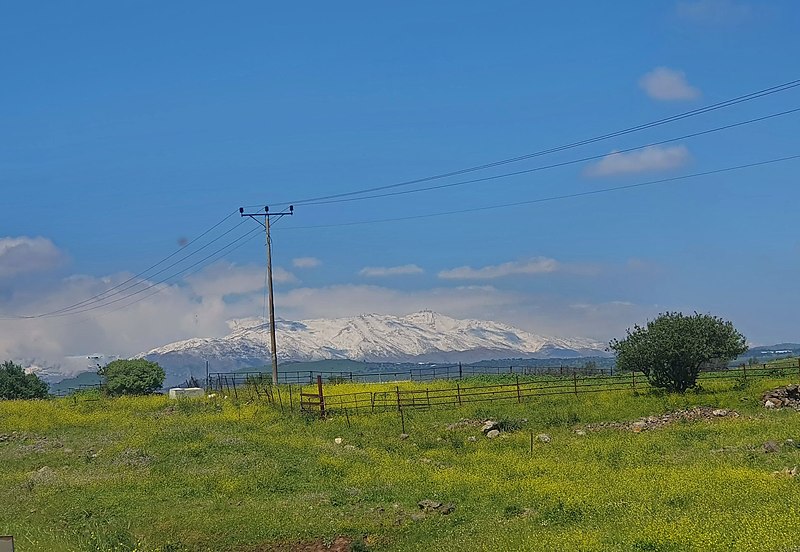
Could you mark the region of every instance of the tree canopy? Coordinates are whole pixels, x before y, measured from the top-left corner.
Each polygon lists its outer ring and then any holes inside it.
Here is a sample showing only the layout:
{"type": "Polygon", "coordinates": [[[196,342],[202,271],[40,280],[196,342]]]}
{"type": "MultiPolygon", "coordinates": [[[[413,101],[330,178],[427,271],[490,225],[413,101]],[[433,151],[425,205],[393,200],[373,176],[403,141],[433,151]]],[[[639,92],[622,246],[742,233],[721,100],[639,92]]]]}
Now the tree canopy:
{"type": "Polygon", "coordinates": [[[111,395],[141,395],[153,393],[161,387],[165,378],[165,372],[157,363],[141,359],[134,359],[130,360],[116,360],[97,371],[99,375],[105,378],[105,389],[111,395]]]}
{"type": "Polygon", "coordinates": [[[31,399],[46,398],[48,395],[48,385],[34,373],[26,374],[22,366],[18,365],[11,361],[5,361],[0,367],[0,399],[31,399]]]}
{"type": "Polygon", "coordinates": [[[608,347],[616,353],[617,370],[641,371],[646,375],[652,386],[682,392],[695,386],[698,375],[703,367],[713,362],[729,361],[748,350],[745,337],[729,322],[715,316],[704,314],[683,315],[679,312],[667,312],[648,322],[645,327],[635,326],[627,331],[627,336],[621,340],[613,339],[608,347]]]}

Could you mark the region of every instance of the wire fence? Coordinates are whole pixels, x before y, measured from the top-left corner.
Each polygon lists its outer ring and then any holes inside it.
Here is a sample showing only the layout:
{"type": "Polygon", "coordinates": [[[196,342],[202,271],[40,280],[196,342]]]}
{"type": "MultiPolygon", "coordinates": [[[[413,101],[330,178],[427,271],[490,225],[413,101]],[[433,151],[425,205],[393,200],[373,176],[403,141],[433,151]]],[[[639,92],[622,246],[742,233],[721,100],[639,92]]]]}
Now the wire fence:
{"type": "MultiPolygon", "coordinates": [[[[399,411],[410,409],[451,407],[487,401],[524,401],[536,397],[551,395],[575,395],[604,391],[645,391],[651,387],[642,372],[615,373],[612,369],[604,368],[556,366],[552,367],[528,366],[489,367],[454,364],[421,367],[397,371],[354,372],[348,371],[300,371],[279,373],[279,385],[273,385],[271,372],[211,373],[205,381],[207,392],[239,400],[262,400],[281,409],[298,410],[323,415],[336,412],[353,413],[399,411]],[[324,392],[341,383],[369,383],[440,382],[455,379],[455,385],[410,389],[403,389],[397,384],[394,389],[346,393],[324,392]],[[492,376],[489,381],[481,381],[481,376],[492,376]]],[[[699,383],[721,379],[734,379],[800,377],[800,359],[786,359],[762,365],[746,365],[701,373],[699,383]]],[[[90,391],[103,391],[102,384],[73,386],[54,395],[59,396],[74,396],[90,391]]]]}
{"type": "MultiPolygon", "coordinates": [[[[552,395],[578,395],[595,392],[622,391],[645,391],[652,388],[644,374],[637,372],[614,375],[580,375],[575,371],[571,376],[527,379],[519,375],[513,376],[513,381],[494,384],[473,384],[457,382],[455,387],[416,389],[402,389],[397,385],[394,390],[337,394],[319,394],[319,409],[313,405],[302,410],[323,415],[335,412],[382,412],[409,409],[427,409],[441,407],[455,407],[470,403],[489,401],[511,401],[522,402],[531,398],[552,395]]],[[[698,379],[699,383],[721,379],[742,380],[765,378],[786,378],[800,380],[800,359],[794,360],[789,359],[781,363],[748,367],[744,365],[739,368],[702,373],[698,379]]]]}
{"type": "MultiPolygon", "coordinates": [[[[400,381],[429,381],[462,379],[471,377],[509,374],[526,376],[539,375],[571,375],[576,373],[582,375],[614,375],[614,367],[602,368],[587,366],[540,366],[520,365],[496,366],[464,365],[460,364],[435,365],[399,370],[366,369],[361,371],[282,371],[278,373],[278,384],[314,384],[320,376],[324,382],[333,383],[355,382],[362,383],[382,383],[400,381]]],[[[249,384],[254,381],[261,382],[272,382],[270,372],[251,371],[253,372],[210,373],[206,381],[206,387],[210,389],[219,389],[249,384]]]]}

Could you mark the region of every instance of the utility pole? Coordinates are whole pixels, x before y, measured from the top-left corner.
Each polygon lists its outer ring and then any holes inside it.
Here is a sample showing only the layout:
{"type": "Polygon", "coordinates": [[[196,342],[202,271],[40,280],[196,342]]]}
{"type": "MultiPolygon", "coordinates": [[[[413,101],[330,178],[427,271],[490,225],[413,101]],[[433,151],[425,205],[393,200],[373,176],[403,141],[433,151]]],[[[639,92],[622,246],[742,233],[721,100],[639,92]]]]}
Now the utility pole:
{"type": "Polygon", "coordinates": [[[265,230],[266,236],[267,270],[269,310],[269,316],[271,347],[272,373],[272,381],[275,386],[278,382],[278,367],[276,341],[276,333],[274,307],[272,268],[271,235],[270,237],[271,217],[277,217],[276,221],[284,216],[293,215],[293,207],[291,204],[288,211],[274,213],[270,213],[268,206],[265,206],[263,213],[245,213],[243,206],[239,210],[241,217],[249,217],[263,226],[265,230]],[[259,218],[263,217],[263,223],[259,218]]]}

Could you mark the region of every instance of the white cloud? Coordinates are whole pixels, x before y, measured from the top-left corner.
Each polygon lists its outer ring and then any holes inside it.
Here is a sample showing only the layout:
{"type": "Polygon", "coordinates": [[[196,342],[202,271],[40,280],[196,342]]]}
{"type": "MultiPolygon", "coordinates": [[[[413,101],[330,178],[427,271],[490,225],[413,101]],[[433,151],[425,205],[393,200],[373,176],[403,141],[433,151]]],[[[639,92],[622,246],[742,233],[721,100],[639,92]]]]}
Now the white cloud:
{"type": "Polygon", "coordinates": [[[64,260],[64,255],[50,240],[42,237],[32,237],[0,237],[0,278],[9,277],[29,273],[50,270],[60,265],[64,260]]]}
{"type": "Polygon", "coordinates": [[[696,23],[718,25],[733,25],[741,23],[750,18],[752,14],[751,8],[747,3],[730,0],[689,0],[678,2],[676,8],[678,16],[686,20],[696,23]]]}
{"type": "Polygon", "coordinates": [[[365,267],[359,271],[359,275],[367,277],[385,277],[407,275],[413,275],[422,274],[425,270],[414,264],[408,264],[404,265],[391,267],[365,267]]]}
{"type": "Polygon", "coordinates": [[[518,303],[520,299],[516,293],[503,291],[491,286],[469,286],[447,287],[408,291],[373,285],[335,285],[317,288],[296,288],[280,294],[276,298],[276,304],[282,312],[281,316],[295,320],[302,319],[354,316],[365,313],[374,313],[402,315],[426,309],[444,313],[459,318],[485,318],[498,310],[518,303]]]}
{"type": "Polygon", "coordinates": [[[320,259],[313,257],[300,257],[292,259],[292,264],[295,268],[299,268],[303,269],[308,268],[314,268],[320,266],[322,263],[320,259]]]}
{"type": "Polygon", "coordinates": [[[690,85],[687,80],[684,72],[664,67],[658,67],[646,74],[639,81],[639,85],[651,98],[662,101],[691,100],[700,97],[701,93],[699,89],[690,85]]]}
{"type": "MultiPolygon", "coordinates": [[[[220,337],[231,331],[227,321],[261,316],[263,306],[263,273],[260,266],[219,263],[175,285],[159,285],[160,294],[148,297],[152,290],[108,307],[73,316],[27,320],[0,320],[0,360],[12,359],[48,372],[73,373],[86,368],[85,357],[99,351],[108,355],[131,356],[174,341],[196,337],[220,337]]],[[[501,289],[490,285],[445,286],[408,290],[371,285],[336,285],[285,289],[276,293],[276,310],[279,317],[292,320],[325,317],[351,316],[369,312],[402,315],[428,308],[458,318],[470,318],[502,321],[544,335],[585,336],[600,339],[615,335],[642,317],[642,309],[613,304],[595,308],[577,309],[568,306],[582,301],[501,289]]],[[[101,278],[82,276],[60,280],[35,293],[0,296],[0,312],[39,313],[55,310],[105,291],[129,278],[131,274],[123,273],[101,278]]],[[[504,273],[531,273],[559,269],[570,271],[571,265],[560,265],[549,258],[473,270],[482,277],[504,273]]]]}
{"type": "Polygon", "coordinates": [[[584,172],[585,176],[597,177],[669,170],[679,168],[687,164],[691,157],[687,148],[681,144],[676,146],[652,146],[626,153],[613,152],[595,163],[588,166],[584,172]]]}
{"type": "MultiPolygon", "coordinates": [[[[186,278],[193,291],[201,297],[223,297],[229,295],[239,295],[262,290],[265,286],[265,267],[253,264],[241,265],[224,262],[216,262],[197,274],[186,278]]],[[[280,267],[274,267],[273,272],[273,283],[297,283],[297,279],[292,273],[280,267]]]]}
{"type": "Polygon", "coordinates": [[[513,275],[530,275],[548,273],[554,272],[560,268],[559,263],[554,259],[542,257],[538,257],[530,260],[509,262],[496,265],[491,265],[479,268],[473,268],[469,266],[464,266],[439,272],[438,276],[442,279],[491,279],[500,278],[513,275]]]}

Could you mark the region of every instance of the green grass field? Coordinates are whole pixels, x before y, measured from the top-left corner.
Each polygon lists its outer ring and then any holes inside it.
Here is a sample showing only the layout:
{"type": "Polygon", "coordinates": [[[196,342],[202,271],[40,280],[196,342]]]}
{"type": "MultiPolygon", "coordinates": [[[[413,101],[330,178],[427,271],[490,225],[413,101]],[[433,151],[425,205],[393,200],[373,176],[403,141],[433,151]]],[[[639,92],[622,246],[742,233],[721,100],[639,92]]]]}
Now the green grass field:
{"type": "MultiPolygon", "coordinates": [[[[315,550],[343,535],[352,541],[352,550],[616,550],[649,551],[707,550],[800,551],[800,477],[772,473],[800,464],[800,449],[785,440],[800,442],[800,413],[784,409],[768,411],[758,401],[763,391],[790,382],[786,378],[743,382],[719,380],[681,396],[623,391],[533,398],[525,403],[479,403],[457,408],[406,412],[407,440],[400,439],[400,419],[396,412],[343,416],[320,420],[281,412],[268,405],[227,399],[174,402],[162,397],[0,403],[0,534],[14,534],[18,552],[71,551],[222,551],[315,550]],[[594,429],[581,436],[574,429],[601,422],[633,420],[697,405],[733,409],[741,416],[676,423],[639,433],[620,429],[594,429]],[[446,428],[461,419],[500,419],[509,430],[491,441],[474,425],[446,428]],[[455,505],[454,512],[422,514],[416,504],[424,498],[455,505]],[[530,448],[531,434],[549,433],[552,442],[530,448]],[[766,440],[779,444],[778,452],[764,453],[766,440]]],[[[340,387],[347,392],[376,386],[347,384],[340,387]]]]}

